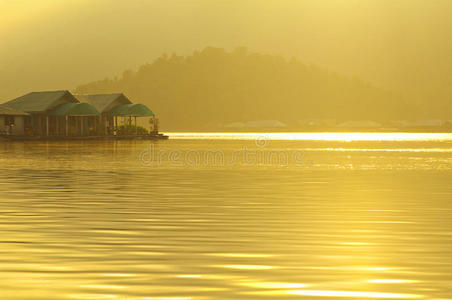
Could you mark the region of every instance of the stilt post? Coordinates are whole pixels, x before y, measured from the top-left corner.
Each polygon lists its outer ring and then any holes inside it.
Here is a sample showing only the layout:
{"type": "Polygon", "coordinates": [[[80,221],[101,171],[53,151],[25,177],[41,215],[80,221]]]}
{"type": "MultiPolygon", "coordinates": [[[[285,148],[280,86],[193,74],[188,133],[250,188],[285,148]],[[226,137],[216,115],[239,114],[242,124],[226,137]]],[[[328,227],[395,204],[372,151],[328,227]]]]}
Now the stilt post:
{"type": "Polygon", "coordinates": [[[135,131],[135,135],[138,135],[137,122],[137,118],[135,115],[134,119],[135,131]]]}
{"type": "Polygon", "coordinates": [[[81,136],[85,135],[84,134],[84,117],[82,116],[80,120],[81,120],[81,136]]]}
{"type": "Polygon", "coordinates": [[[65,117],[65,133],[66,137],[70,134],[68,134],[69,132],[69,117],[67,114],[65,117]]]}
{"type": "Polygon", "coordinates": [[[49,118],[50,117],[46,116],[46,136],[49,136],[49,118]]]}

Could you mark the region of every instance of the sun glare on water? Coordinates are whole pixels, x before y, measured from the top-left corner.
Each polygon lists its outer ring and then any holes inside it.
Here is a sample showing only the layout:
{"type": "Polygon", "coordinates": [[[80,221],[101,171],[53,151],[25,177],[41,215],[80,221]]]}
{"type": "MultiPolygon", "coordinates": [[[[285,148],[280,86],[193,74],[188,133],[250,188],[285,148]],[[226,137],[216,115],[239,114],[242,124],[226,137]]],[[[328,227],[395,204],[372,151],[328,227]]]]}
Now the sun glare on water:
{"type": "Polygon", "coordinates": [[[422,297],[418,295],[406,294],[385,293],[371,292],[353,292],[341,291],[307,290],[300,290],[296,291],[291,291],[287,292],[288,294],[302,296],[316,296],[331,297],[335,297],[368,298],[381,298],[402,299],[417,299],[422,297]]]}
{"type": "Polygon", "coordinates": [[[448,133],[373,133],[351,132],[338,132],[330,133],[326,132],[312,133],[192,133],[188,132],[186,133],[168,133],[172,139],[218,139],[253,140],[261,138],[265,138],[271,140],[295,140],[318,141],[392,141],[452,141],[452,134],[448,133]]]}

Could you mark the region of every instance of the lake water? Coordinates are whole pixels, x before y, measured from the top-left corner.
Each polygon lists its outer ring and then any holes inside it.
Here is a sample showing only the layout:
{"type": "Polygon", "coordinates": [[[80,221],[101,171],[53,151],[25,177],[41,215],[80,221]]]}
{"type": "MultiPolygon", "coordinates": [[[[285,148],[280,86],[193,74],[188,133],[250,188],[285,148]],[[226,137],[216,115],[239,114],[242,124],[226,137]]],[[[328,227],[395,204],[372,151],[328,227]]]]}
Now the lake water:
{"type": "Polygon", "coordinates": [[[41,142],[0,143],[0,299],[135,299],[176,300],[211,299],[451,299],[452,289],[452,135],[443,134],[218,134],[171,133],[169,141],[41,142]]]}

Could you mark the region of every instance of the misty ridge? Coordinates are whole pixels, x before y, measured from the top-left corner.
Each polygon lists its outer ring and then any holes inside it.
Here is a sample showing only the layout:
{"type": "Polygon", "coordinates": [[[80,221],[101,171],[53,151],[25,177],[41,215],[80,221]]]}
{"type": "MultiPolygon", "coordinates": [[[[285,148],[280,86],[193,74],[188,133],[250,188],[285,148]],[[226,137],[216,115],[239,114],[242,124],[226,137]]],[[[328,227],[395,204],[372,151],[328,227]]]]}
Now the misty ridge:
{"type": "Polygon", "coordinates": [[[277,120],[285,123],[288,127],[295,128],[305,119],[333,119],[339,122],[358,120],[371,120],[383,123],[393,120],[411,120],[428,117],[434,118],[441,115],[441,111],[428,112],[422,103],[409,102],[403,95],[394,93],[358,79],[341,75],[320,67],[303,63],[294,58],[288,59],[279,56],[251,53],[244,46],[228,52],[220,48],[208,47],[201,51],[195,51],[191,56],[163,55],[150,64],[142,65],[137,71],[125,70],[120,78],[108,78],[78,86],[74,92],[78,94],[89,94],[122,92],[136,101],[147,105],[157,113],[165,130],[199,130],[220,129],[229,123],[265,120],[277,120]]]}

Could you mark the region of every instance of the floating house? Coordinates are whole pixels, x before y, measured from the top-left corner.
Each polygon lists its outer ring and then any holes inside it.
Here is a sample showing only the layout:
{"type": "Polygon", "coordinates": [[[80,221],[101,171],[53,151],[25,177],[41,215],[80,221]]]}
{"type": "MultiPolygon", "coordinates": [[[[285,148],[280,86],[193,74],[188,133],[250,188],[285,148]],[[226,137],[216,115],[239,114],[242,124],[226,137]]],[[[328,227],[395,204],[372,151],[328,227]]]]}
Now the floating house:
{"type": "Polygon", "coordinates": [[[0,106],[0,135],[17,135],[41,137],[91,137],[130,136],[145,135],[149,137],[167,138],[158,133],[157,121],[152,111],[143,104],[135,104],[123,94],[73,95],[68,91],[51,91],[47,92],[33,92],[7,102],[0,106]],[[137,120],[140,116],[149,118],[150,133],[145,129],[137,126],[137,120]]]}
{"type": "Polygon", "coordinates": [[[66,103],[61,105],[60,105],[53,110],[49,112],[50,123],[49,124],[51,136],[96,136],[101,135],[101,126],[99,120],[99,112],[92,106],[86,103],[66,103]]]}
{"type": "Polygon", "coordinates": [[[3,104],[4,107],[27,113],[29,115],[24,118],[25,135],[44,136],[83,136],[96,134],[91,129],[97,121],[95,116],[99,115],[98,111],[90,105],[83,105],[68,91],[51,91],[47,92],[33,92],[12,100],[3,104]]]}
{"type": "Polygon", "coordinates": [[[133,104],[131,100],[121,93],[115,94],[105,94],[83,95],[76,95],[76,97],[79,101],[88,103],[96,108],[100,113],[100,119],[101,125],[106,135],[131,134],[138,134],[137,118],[142,117],[146,117],[150,118],[150,133],[158,133],[158,125],[154,113],[146,106],[142,104],[133,104]],[[120,124],[119,120],[121,120],[122,126],[120,124]],[[126,130],[131,128],[133,130],[126,130]]]}
{"type": "Polygon", "coordinates": [[[25,135],[25,129],[24,125],[25,121],[25,117],[30,115],[28,113],[17,111],[0,105],[0,135],[25,135]]]}
{"type": "Polygon", "coordinates": [[[97,94],[95,95],[76,95],[75,97],[81,102],[87,103],[95,107],[100,114],[100,121],[102,129],[104,135],[115,135],[117,127],[117,120],[112,116],[110,112],[115,108],[122,105],[133,104],[124,94],[97,94]]]}

